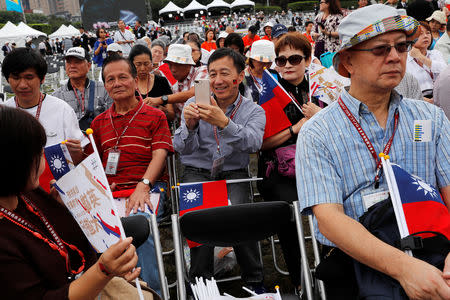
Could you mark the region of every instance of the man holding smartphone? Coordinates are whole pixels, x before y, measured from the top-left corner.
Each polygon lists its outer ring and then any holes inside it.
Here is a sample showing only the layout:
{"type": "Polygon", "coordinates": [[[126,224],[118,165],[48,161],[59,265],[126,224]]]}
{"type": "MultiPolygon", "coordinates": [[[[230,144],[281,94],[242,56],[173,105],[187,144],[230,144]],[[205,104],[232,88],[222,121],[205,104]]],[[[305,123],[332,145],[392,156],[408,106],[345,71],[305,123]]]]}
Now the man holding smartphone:
{"type": "MultiPolygon", "coordinates": [[[[245,62],[243,56],[228,48],[220,48],[211,55],[208,64],[208,70],[211,90],[214,96],[206,103],[197,101],[196,96],[187,101],[183,110],[181,125],[174,134],[174,149],[180,153],[181,162],[185,167],[181,182],[192,182],[248,178],[249,154],[257,151],[261,148],[265,124],[265,114],[263,109],[251,100],[244,97],[239,93],[239,85],[244,79],[245,62]]],[[[256,243],[248,243],[235,248],[236,256],[241,267],[243,280],[257,293],[264,292],[262,267],[258,249],[256,243]]],[[[213,276],[213,261],[214,247],[200,246],[191,249],[191,261],[190,278],[200,277],[209,278],[213,276]]],[[[228,195],[232,204],[248,203],[250,198],[250,189],[248,183],[236,183],[227,185],[228,195]]]]}

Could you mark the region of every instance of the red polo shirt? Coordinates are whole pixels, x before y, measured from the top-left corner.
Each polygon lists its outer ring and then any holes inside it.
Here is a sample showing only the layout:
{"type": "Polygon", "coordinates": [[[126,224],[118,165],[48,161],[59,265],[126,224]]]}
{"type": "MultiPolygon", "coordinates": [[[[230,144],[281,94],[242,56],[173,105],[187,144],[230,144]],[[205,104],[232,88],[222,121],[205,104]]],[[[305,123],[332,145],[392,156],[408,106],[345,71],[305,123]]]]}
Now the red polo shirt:
{"type": "Polygon", "coordinates": [[[117,138],[116,133],[111,124],[111,117],[119,137],[125,128],[138,110],[140,110],[119,141],[118,149],[120,150],[120,156],[116,175],[107,175],[109,184],[116,183],[118,190],[135,188],[136,185],[143,176],[152,158],[152,151],[159,149],[167,149],[169,153],[173,152],[171,136],[166,117],[162,111],[147,105],[141,107],[141,102],[132,110],[123,115],[115,113],[115,104],[94,119],[91,125],[94,133],[94,138],[105,169],[109,151],[116,145],[117,138]]]}

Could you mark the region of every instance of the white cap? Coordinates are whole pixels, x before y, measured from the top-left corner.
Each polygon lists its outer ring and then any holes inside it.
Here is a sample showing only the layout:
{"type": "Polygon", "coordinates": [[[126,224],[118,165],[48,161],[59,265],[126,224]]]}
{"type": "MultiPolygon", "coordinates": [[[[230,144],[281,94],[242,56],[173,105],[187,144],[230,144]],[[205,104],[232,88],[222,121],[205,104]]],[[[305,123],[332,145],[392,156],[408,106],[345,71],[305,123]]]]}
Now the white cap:
{"type": "Polygon", "coordinates": [[[173,44],[169,46],[167,56],[164,61],[174,62],[175,63],[182,64],[195,65],[195,62],[193,61],[192,54],[192,49],[189,45],[181,44],[173,44]]]}
{"type": "Polygon", "coordinates": [[[266,23],[263,27],[263,28],[268,27],[273,27],[273,23],[269,21],[269,22],[266,23]]]}
{"type": "Polygon", "coordinates": [[[75,57],[81,60],[85,60],[90,61],[90,57],[88,53],[86,53],[85,49],[81,47],[73,47],[69,49],[68,49],[65,55],[65,57],[75,57]]]}
{"type": "Polygon", "coordinates": [[[447,23],[446,20],[446,16],[444,12],[439,10],[437,10],[433,12],[431,16],[426,19],[428,22],[432,20],[434,20],[441,24],[441,25],[445,25],[447,23]]]}
{"type": "Polygon", "coordinates": [[[107,52],[123,52],[122,48],[119,44],[115,43],[112,43],[107,46],[107,52]]]}
{"type": "Polygon", "coordinates": [[[249,52],[247,52],[247,57],[261,62],[272,62],[275,60],[276,56],[275,52],[274,43],[270,41],[266,40],[258,40],[253,43],[249,52]]]}

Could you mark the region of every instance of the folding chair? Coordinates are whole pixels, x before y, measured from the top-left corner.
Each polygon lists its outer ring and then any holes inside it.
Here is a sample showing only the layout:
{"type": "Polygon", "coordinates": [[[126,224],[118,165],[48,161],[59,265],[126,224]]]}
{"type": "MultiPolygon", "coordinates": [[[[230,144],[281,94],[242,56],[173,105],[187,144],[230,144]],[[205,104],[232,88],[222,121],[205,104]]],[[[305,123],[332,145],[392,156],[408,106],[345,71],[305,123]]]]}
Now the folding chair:
{"type": "Polygon", "coordinates": [[[302,266],[302,271],[304,283],[304,287],[306,292],[307,299],[310,300],[315,299],[318,293],[321,300],[326,300],[326,296],[323,281],[320,280],[314,277],[315,268],[320,262],[320,258],[318,246],[317,241],[314,234],[314,227],[313,223],[312,216],[308,216],[308,221],[311,234],[310,238],[312,242],[312,246],[314,255],[314,270],[310,270],[307,258],[306,246],[305,244],[306,238],[304,234],[303,225],[300,213],[300,206],[298,200],[293,203],[294,216],[297,228],[299,245],[302,258],[306,258],[301,260],[302,266]]]}
{"type": "MultiPolygon", "coordinates": [[[[282,230],[288,224],[292,214],[290,205],[284,202],[262,202],[260,203],[252,203],[206,209],[188,212],[180,218],[179,223],[177,215],[172,215],[172,225],[174,230],[174,238],[176,258],[177,275],[178,281],[183,280],[183,265],[181,261],[182,250],[179,235],[175,234],[180,228],[183,236],[191,240],[205,245],[226,247],[231,246],[235,246],[247,242],[256,242],[269,237],[282,230]]],[[[182,300],[186,299],[184,283],[178,285],[178,299],[182,300]]]]}

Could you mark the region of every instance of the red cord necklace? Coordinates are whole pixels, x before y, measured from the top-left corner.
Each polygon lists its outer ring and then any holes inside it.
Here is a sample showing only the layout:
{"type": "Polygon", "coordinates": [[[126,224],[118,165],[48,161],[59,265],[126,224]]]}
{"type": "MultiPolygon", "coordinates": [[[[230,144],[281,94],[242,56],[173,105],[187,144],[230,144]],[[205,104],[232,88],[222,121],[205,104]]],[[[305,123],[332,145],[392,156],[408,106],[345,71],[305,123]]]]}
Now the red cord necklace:
{"type": "Polygon", "coordinates": [[[33,203],[28,198],[23,195],[19,196],[22,198],[28,210],[38,216],[54,239],[53,240],[49,239],[32,224],[22,217],[12,211],[0,206],[0,216],[2,216],[18,226],[31,233],[35,237],[43,241],[56,251],[65,259],[67,272],[71,275],[75,275],[81,273],[85,267],[85,261],[84,254],[76,246],[67,243],[61,239],[47,219],[33,203]],[[69,254],[66,246],[70,248],[73,251],[77,252],[81,259],[81,266],[76,270],[72,270],[70,266],[69,254]]]}

